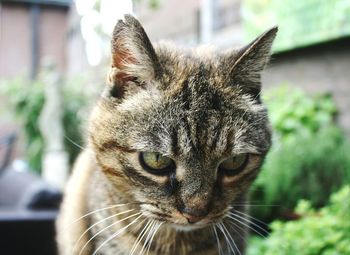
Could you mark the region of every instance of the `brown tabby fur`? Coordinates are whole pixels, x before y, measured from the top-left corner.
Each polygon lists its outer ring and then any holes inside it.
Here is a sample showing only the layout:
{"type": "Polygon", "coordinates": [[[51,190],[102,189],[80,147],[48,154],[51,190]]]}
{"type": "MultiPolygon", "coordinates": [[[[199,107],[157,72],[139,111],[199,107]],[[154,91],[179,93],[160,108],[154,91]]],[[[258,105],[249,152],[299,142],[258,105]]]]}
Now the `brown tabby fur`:
{"type": "Polygon", "coordinates": [[[88,149],[79,158],[67,187],[66,194],[57,224],[59,250],[61,255],[84,254],[129,254],[133,249],[135,254],[152,254],[202,254],[243,254],[247,222],[246,217],[237,213],[245,211],[247,189],[255,178],[262,161],[270,146],[271,134],[266,110],[260,100],[260,73],[268,62],[271,46],[278,28],[270,29],[241,50],[224,52],[178,49],[166,43],[153,47],[139,22],[131,16],[125,16],[125,20],[117,23],[112,40],[112,66],[109,78],[110,82],[93,112],[90,121],[88,149]],[[158,176],[143,170],[138,159],[138,153],[143,151],[158,152],[173,159],[176,165],[176,171],[170,175],[158,176]],[[220,173],[217,169],[220,162],[226,158],[242,153],[249,153],[249,160],[244,170],[231,176],[220,173]],[[191,224],[184,216],[187,212],[201,220],[191,224]],[[228,217],[229,210],[242,217],[235,221],[228,217]],[[225,237],[223,228],[235,243],[225,237]],[[86,214],[95,211],[80,220],[75,220],[86,214]],[[222,226],[212,227],[219,222],[224,222],[222,226]]]}

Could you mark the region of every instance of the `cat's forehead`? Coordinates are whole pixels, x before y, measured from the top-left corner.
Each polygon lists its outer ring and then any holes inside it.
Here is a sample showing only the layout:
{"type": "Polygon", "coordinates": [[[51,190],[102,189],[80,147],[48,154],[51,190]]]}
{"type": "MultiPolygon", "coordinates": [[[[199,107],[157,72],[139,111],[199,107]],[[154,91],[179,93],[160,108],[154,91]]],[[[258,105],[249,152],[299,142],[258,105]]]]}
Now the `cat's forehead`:
{"type": "MultiPolygon", "coordinates": [[[[254,152],[260,150],[259,144],[254,144],[254,137],[256,133],[250,134],[258,125],[260,129],[265,129],[266,115],[262,106],[251,97],[247,96],[241,96],[239,101],[233,99],[235,91],[227,92],[213,89],[205,82],[199,84],[189,78],[183,81],[177,90],[169,94],[153,93],[145,97],[133,97],[133,103],[139,107],[132,107],[132,103],[125,108],[132,116],[127,119],[132,121],[128,127],[130,137],[134,137],[131,147],[140,151],[156,151],[168,155],[196,155],[202,157],[229,155],[235,152],[254,152]],[[141,104],[140,100],[147,101],[141,104]]],[[[260,140],[266,140],[263,133],[260,140]]]]}
{"type": "Polygon", "coordinates": [[[219,115],[232,114],[229,112],[239,109],[250,110],[246,108],[252,105],[260,104],[257,97],[244,93],[242,89],[234,83],[234,81],[220,74],[216,67],[214,67],[203,62],[199,62],[180,72],[173,71],[170,78],[161,81],[161,91],[165,103],[179,111],[185,112],[186,114],[204,116],[210,111],[218,112],[219,115]]]}
{"type": "Polygon", "coordinates": [[[180,81],[186,79],[195,79],[195,85],[206,80],[211,79],[218,77],[223,76],[224,72],[222,72],[224,68],[222,59],[220,54],[213,49],[209,48],[204,48],[184,49],[180,49],[167,45],[163,45],[156,48],[157,55],[159,62],[162,67],[164,80],[168,82],[175,82],[180,81]]]}
{"type": "Polygon", "coordinates": [[[225,63],[224,56],[212,49],[194,50],[183,49],[179,50],[176,48],[170,50],[168,44],[167,47],[158,48],[157,55],[163,70],[162,75],[159,80],[159,88],[164,94],[168,98],[172,101],[181,101],[185,106],[194,108],[197,107],[204,110],[213,109],[219,109],[226,104],[234,103],[234,101],[242,101],[242,96],[249,97],[249,95],[244,95],[239,83],[234,76],[228,75],[229,65],[225,63]]]}

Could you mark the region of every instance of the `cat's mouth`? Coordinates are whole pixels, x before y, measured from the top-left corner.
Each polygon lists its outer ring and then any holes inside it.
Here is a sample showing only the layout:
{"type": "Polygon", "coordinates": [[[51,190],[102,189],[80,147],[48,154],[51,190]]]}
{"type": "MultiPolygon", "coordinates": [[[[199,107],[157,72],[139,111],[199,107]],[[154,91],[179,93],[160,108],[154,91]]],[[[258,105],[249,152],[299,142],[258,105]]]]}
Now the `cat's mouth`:
{"type": "Polygon", "coordinates": [[[226,213],[227,212],[220,213],[216,215],[208,216],[201,219],[196,222],[191,222],[185,217],[180,213],[178,212],[171,215],[160,214],[151,212],[147,212],[147,217],[163,222],[170,227],[173,228],[178,231],[191,231],[200,229],[208,227],[219,222],[225,217],[226,213]]]}
{"type": "Polygon", "coordinates": [[[197,224],[199,223],[193,224],[185,224],[173,223],[169,222],[168,225],[178,231],[191,231],[207,227],[210,225],[208,224],[197,224]]]}
{"type": "Polygon", "coordinates": [[[167,210],[163,209],[160,205],[151,204],[147,203],[147,204],[143,203],[141,207],[142,207],[142,214],[146,217],[161,222],[165,225],[178,231],[191,231],[209,227],[216,224],[221,221],[226,217],[228,212],[230,211],[230,206],[221,211],[211,212],[205,216],[199,217],[191,217],[177,210],[167,210]]]}
{"type": "Polygon", "coordinates": [[[188,222],[185,221],[183,222],[176,219],[174,220],[170,219],[168,223],[169,226],[179,231],[190,231],[205,228],[214,225],[219,222],[225,217],[226,213],[220,213],[220,214],[213,216],[209,217],[209,216],[202,219],[197,222],[193,223],[188,222]]]}

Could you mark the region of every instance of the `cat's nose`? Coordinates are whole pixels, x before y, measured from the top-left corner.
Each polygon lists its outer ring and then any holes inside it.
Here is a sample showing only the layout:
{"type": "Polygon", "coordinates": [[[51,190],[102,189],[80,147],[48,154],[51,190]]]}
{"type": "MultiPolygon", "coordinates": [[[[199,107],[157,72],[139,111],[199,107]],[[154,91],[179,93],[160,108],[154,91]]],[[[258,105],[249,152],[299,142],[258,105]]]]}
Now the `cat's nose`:
{"type": "Polygon", "coordinates": [[[191,215],[192,214],[183,213],[183,216],[187,219],[188,223],[191,223],[192,224],[197,222],[201,220],[203,217],[199,216],[191,215]]]}
{"type": "Polygon", "coordinates": [[[185,207],[182,211],[182,215],[189,221],[187,222],[192,224],[197,222],[201,220],[207,215],[208,215],[208,211],[207,207],[199,208],[191,208],[185,207]]]}

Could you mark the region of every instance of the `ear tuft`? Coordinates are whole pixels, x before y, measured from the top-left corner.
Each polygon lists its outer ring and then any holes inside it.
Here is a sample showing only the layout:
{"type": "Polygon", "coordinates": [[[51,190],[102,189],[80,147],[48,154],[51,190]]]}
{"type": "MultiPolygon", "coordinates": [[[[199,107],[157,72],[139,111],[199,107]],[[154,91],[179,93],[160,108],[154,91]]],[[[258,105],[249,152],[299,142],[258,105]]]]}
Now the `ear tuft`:
{"type": "Polygon", "coordinates": [[[240,67],[240,65],[245,65],[246,67],[250,67],[254,71],[262,71],[265,67],[269,60],[272,44],[276,36],[278,31],[278,27],[276,26],[266,31],[249,44],[241,49],[238,53],[238,57],[235,61],[232,67],[232,71],[233,70],[240,67]]]}
{"type": "Polygon", "coordinates": [[[160,68],[158,60],[153,47],[142,26],[135,18],[130,15],[126,15],[124,20],[119,20],[114,29],[111,45],[112,56],[111,71],[109,76],[109,80],[114,87],[113,90],[113,94],[118,97],[122,96],[128,85],[131,82],[140,84],[151,80],[157,78],[160,68]]]}
{"type": "Polygon", "coordinates": [[[231,77],[235,77],[236,80],[241,81],[248,81],[249,84],[244,85],[248,90],[254,94],[260,93],[260,75],[263,70],[266,66],[270,58],[272,45],[278,31],[278,27],[277,26],[268,30],[251,42],[251,43],[244,47],[234,54],[233,60],[230,64],[229,71],[231,77]]]}

